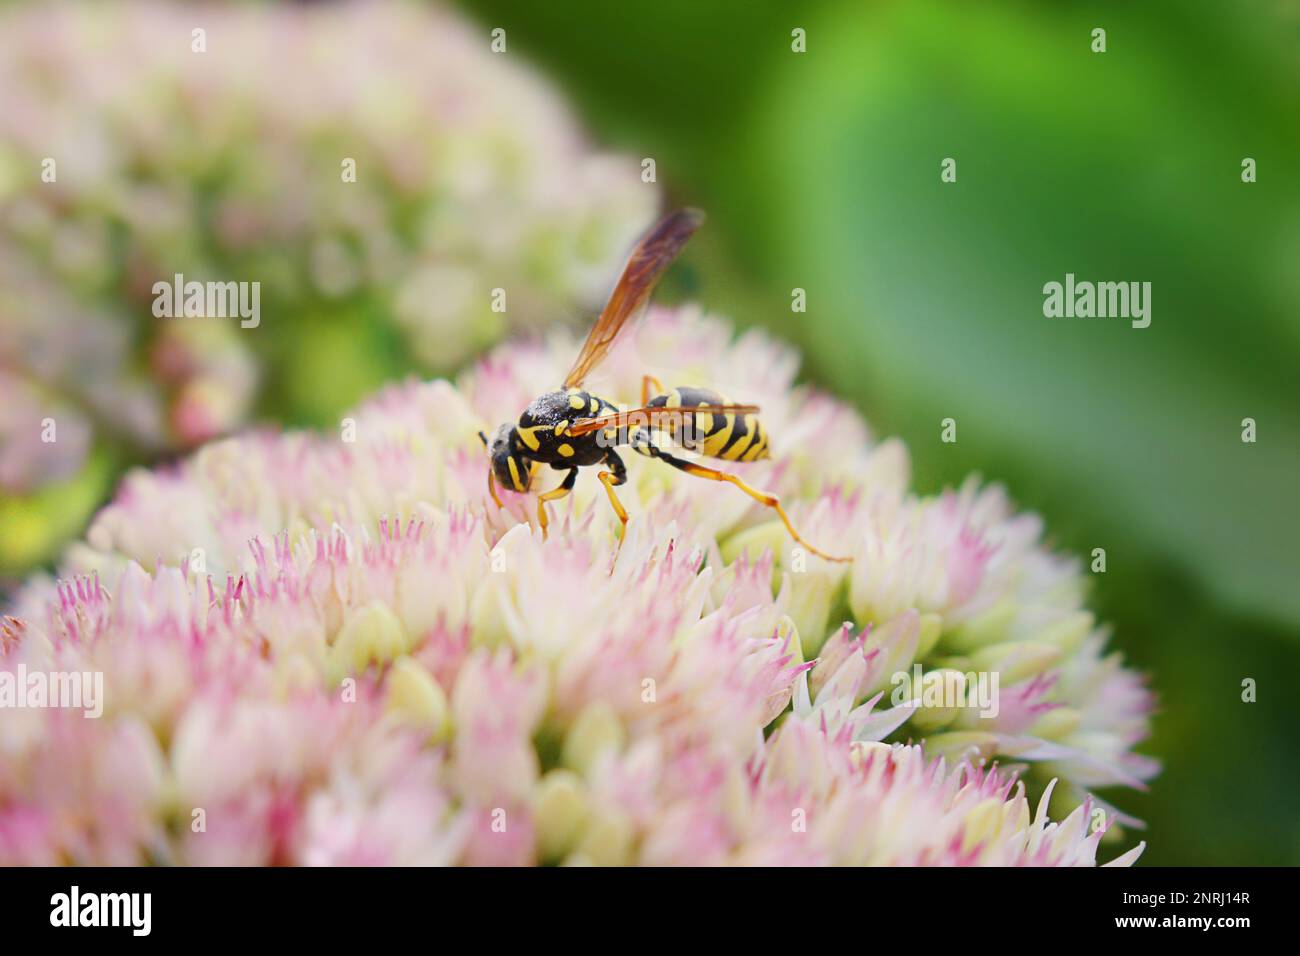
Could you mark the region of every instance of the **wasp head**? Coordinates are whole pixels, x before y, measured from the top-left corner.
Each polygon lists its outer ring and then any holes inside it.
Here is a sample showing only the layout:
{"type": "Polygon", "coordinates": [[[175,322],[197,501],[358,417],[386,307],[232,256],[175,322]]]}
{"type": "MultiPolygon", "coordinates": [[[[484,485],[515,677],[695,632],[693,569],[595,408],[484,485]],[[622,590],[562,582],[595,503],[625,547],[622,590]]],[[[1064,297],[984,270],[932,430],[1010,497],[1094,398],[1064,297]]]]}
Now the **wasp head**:
{"type": "Polygon", "coordinates": [[[508,423],[500,426],[491,440],[480,432],[480,436],[488,450],[492,471],[497,483],[506,488],[520,493],[528,491],[531,478],[531,462],[522,454],[516,427],[508,423]]]}

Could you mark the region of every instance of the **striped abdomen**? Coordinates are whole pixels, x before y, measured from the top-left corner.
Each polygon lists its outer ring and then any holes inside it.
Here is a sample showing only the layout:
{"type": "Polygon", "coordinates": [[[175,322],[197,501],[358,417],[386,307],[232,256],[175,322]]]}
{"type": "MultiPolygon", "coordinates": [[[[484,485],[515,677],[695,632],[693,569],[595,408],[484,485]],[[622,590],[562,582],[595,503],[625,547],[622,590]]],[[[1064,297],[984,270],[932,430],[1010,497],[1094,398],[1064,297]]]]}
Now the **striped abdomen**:
{"type": "MultiPolygon", "coordinates": [[[[755,414],[743,415],[700,412],[692,416],[673,416],[662,422],[662,429],[683,445],[708,457],[732,461],[753,461],[769,457],[768,435],[755,414]]],[[[687,409],[734,404],[719,394],[707,389],[686,387],[670,389],[666,394],[649,399],[648,406],[687,409]]]]}

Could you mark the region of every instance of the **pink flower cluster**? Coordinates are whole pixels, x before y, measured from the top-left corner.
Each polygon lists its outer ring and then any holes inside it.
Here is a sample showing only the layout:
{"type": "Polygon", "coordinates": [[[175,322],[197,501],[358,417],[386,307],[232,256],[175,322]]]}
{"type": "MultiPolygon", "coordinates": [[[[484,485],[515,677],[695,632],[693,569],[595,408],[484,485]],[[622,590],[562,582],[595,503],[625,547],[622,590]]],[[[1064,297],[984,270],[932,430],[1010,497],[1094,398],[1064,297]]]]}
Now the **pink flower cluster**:
{"type": "Polygon", "coordinates": [[[855,558],[835,566],[793,548],[773,515],[736,491],[631,455],[622,497],[633,517],[621,542],[602,488],[589,477],[554,510],[548,539],[536,528],[536,497],[506,494],[502,511],[486,500],[484,453],[475,433],[516,415],[530,397],[559,381],[575,346],[569,338],[501,348],[458,382],[409,383],[387,389],[342,422],[339,434],[249,434],[207,446],[174,469],[134,473],[66,559],[61,580],[33,580],[16,601],[0,644],[0,671],[102,672],[106,698],[101,719],[55,708],[0,711],[0,863],[501,864],[1091,864],[1117,813],[1090,795],[1091,787],[1141,784],[1155,768],[1131,749],[1145,734],[1150,695],[1113,655],[1081,604],[1078,566],[1043,549],[1036,518],[1014,515],[1000,490],[973,485],[929,499],[909,494],[906,452],[897,441],[874,442],[850,409],[793,383],[795,356],[755,332],[733,342],[727,325],[687,309],[655,312],[587,384],[610,400],[634,402],[644,372],[674,384],[715,384],[736,399],[758,401],[774,440],[773,460],[736,466],[751,484],[776,490],[809,540],[855,558]],[[996,717],[966,697],[934,704],[918,693],[898,700],[896,676],[917,666],[924,675],[998,673],[1002,688],[996,717]]]}
{"type": "MultiPolygon", "coordinates": [[[[406,3],[356,2],[321,5],[184,5],[144,1],[118,4],[31,4],[0,7],[0,493],[29,496],[90,470],[95,449],[139,459],[196,445],[243,425],[259,405],[280,420],[329,420],[348,399],[314,386],[317,375],[344,377],[351,396],[415,368],[446,372],[514,330],[539,327],[597,302],[631,242],[652,218],[659,196],[632,158],[604,153],[589,145],[562,99],[517,56],[493,54],[490,33],[444,10],[406,3]],[[239,318],[158,316],[155,286],[179,274],[188,282],[259,283],[259,322],[243,329],[239,318]],[[57,422],[58,442],[41,437],[46,418],[57,422]],[[494,308],[498,288],[510,297],[494,308]]],[[[0,510],[0,535],[37,538],[0,558],[1,572],[46,558],[58,534],[0,510]]],[[[75,506],[67,494],[49,510],[75,506]]]]}

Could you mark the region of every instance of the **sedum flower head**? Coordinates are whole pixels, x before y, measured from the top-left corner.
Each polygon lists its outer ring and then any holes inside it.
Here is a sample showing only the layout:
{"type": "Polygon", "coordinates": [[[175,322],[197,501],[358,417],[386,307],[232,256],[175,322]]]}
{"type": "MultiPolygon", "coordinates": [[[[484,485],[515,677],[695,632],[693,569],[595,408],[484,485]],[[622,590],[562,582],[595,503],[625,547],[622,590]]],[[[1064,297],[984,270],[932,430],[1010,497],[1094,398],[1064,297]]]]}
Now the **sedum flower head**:
{"type": "MultiPolygon", "coordinates": [[[[492,54],[488,34],[443,11],[402,3],[210,7],[198,21],[184,5],[139,3],[11,6],[0,9],[0,399],[0,454],[0,493],[31,495],[86,468],[93,447],[128,448],[139,460],[227,433],[260,409],[282,420],[330,421],[339,410],[340,392],[355,396],[409,371],[454,369],[508,331],[575,314],[605,293],[609,276],[657,205],[656,187],[643,183],[634,160],[593,151],[552,89],[513,55],[492,54]],[[240,318],[155,318],[156,285],[179,275],[187,282],[260,283],[259,320],[247,329],[240,318]],[[49,417],[61,427],[58,445],[41,444],[41,421],[49,417]]],[[[0,531],[15,533],[0,511],[0,531]]]]}
{"type": "Polygon", "coordinates": [[[392,386],[358,409],[338,435],[253,433],[210,444],[173,469],[134,472],[67,558],[60,580],[33,580],[14,602],[2,667],[104,673],[104,715],[96,721],[63,711],[16,711],[0,724],[0,858],[3,862],[790,864],[1092,864],[1115,814],[1091,795],[1093,787],[1140,786],[1155,768],[1131,749],[1145,734],[1151,701],[1140,680],[1104,649],[1106,638],[1083,608],[1078,566],[1042,547],[1037,519],[1012,512],[1002,491],[973,483],[932,498],[910,494],[907,455],[897,440],[875,441],[852,410],[794,382],[795,356],[754,331],[733,341],[728,325],[689,309],[656,311],[586,383],[596,394],[632,403],[647,372],[670,384],[711,383],[737,399],[759,401],[774,444],[772,460],[734,466],[753,485],[777,491],[807,540],[853,557],[851,565],[827,563],[792,546],[778,520],[739,492],[631,454],[622,497],[632,516],[621,542],[602,488],[589,474],[553,511],[548,539],[536,527],[536,497],[502,492],[503,509],[486,502],[486,457],[475,433],[515,417],[531,397],[560,381],[576,347],[569,337],[501,348],[459,379],[392,386]],[[919,692],[899,697],[895,678],[918,665],[923,675],[1000,673],[999,712],[983,717],[972,696],[932,704],[919,692]]]}

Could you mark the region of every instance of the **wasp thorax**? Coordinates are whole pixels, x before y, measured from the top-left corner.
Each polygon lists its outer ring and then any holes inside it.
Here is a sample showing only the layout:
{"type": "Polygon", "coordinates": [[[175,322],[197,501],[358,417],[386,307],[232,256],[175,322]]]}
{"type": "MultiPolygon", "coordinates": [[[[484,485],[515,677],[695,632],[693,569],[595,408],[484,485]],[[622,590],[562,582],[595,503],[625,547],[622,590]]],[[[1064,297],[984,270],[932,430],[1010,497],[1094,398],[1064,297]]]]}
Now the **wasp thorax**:
{"type": "Polygon", "coordinates": [[[602,406],[600,400],[581,390],[574,389],[570,390],[548,392],[535,398],[521,415],[520,425],[524,427],[541,425],[546,426],[553,426],[559,423],[597,414],[602,406]]]}

